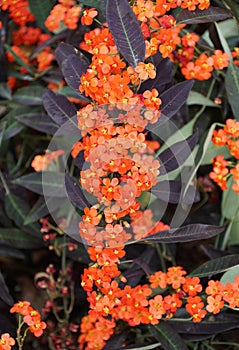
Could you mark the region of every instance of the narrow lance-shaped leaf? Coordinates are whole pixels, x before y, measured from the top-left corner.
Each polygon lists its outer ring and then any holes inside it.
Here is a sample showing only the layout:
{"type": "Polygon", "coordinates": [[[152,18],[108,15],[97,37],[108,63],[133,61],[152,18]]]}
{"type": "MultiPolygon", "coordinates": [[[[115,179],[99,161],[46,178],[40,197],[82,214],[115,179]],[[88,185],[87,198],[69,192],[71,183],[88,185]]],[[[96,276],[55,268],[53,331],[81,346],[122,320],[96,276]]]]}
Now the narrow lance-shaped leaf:
{"type": "Polygon", "coordinates": [[[13,182],[30,190],[36,193],[43,195],[62,198],[65,197],[64,184],[64,173],[44,171],[45,172],[36,172],[25,175],[13,181],[13,182]]]}
{"type": "Polygon", "coordinates": [[[211,317],[203,319],[203,321],[199,323],[183,321],[177,321],[173,319],[168,320],[169,324],[180,333],[189,334],[198,334],[198,335],[202,334],[206,335],[207,334],[216,334],[227,331],[231,329],[238,328],[239,320],[239,316],[234,315],[230,315],[223,313],[217,315],[213,315],[213,320],[211,317]]]}
{"type": "Polygon", "coordinates": [[[229,10],[217,7],[210,6],[208,9],[202,10],[196,9],[195,11],[183,10],[182,10],[176,18],[178,24],[182,23],[187,24],[195,24],[213,22],[224,20],[228,18],[231,18],[232,16],[231,12],[229,10]]]}
{"type": "Polygon", "coordinates": [[[162,114],[167,115],[165,116],[169,118],[176,114],[177,112],[185,102],[186,102],[194,82],[193,80],[188,80],[177,84],[173,86],[169,89],[165,91],[164,91],[162,95],[160,95],[160,99],[162,100],[162,104],[160,109],[162,114]]]}
{"type": "Polygon", "coordinates": [[[184,163],[191,154],[192,151],[197,143],[198,139],[198,135],[196,132],[195,134],[187,138],[186,140],[180,141],[174,144],[165,150],[160,154],[159,153],[158,159],[160,163],[160,174],[163,175],[177,168],[184,163]]]}
{"type": "Polygon", "coordinates": [[[0,297],[3,301],[9,305],[13,305],[14,301],[5,282],[4,278],[1,272],[0,273],[0,297]]]}
{"type": "Polygon", "coordinates": [[[17,90],[17,91],[13,96],[13,100],[21,104],[30,106],[41,105],[42,103],[42,96],[45,91],[45,90],[43,87],[39,86],[26,86],[28,87],[23,87],[17,90]]]}
{"type": "Polygon", "coordinates": [[[168,203],[173,203],[175,204],[180,203],[191,204],[200,200],[200,196],[197,190],[192,186],[189,187],[187,192],[184,197],[183,192],[183,187],[181,182],[179,181],[168,181],[164,180],[159,182],[154,186],[152,187],[151,192],[153,194],[158,198],[168,203]]]}
{"type": "Polygon", "coordinates": [[[232,109],[234,117],[238,120],[239,120],[239,102],[238,104],[239,96],[239,67],[235,66],[234,64],[230,64],[227,71],[225,81],[226,89],[228,100],[229,103],[232,109]]]}
{"type": "Polygon", "coordinates": [[[187,350],[188,348],[181,337],[179,335],[172,327],[164,322],[162,322],[158,325],[154,326],[150,326],[149,329],[152,335],[159,341],[160,341],[164,349],[171,350],[187,350]]]}
{"type": "Polygon", "coordinates": [[[2,246],[4,244],[11,247],[14,247],[20,249],[30,249],[39,248],[44,246],[44,241],[43,243],[42,237],[35,237],[32,235],[20,229],[14,228],[0,228],[0,242],[2,246]]]}
{"type": "Polygon", "coordinates": [[[67,83],[74,91],[79,92],[80,79],[83,73],[85,73],[89,65],[85,57],[84,60],[76,55],[71,55],[63,61],[61,66],[62,72],[67,83]]]}
{"type": "Polygon", "coordinates": [[[131,66],[136,67],[139,62],[144,62],[145,54],[145,43],[141,29],[138,21],[129,4],[128,0],[108,0],[107,2],[106,13],[107,21],[117,47],[121,53],[131,66]]]}
{"type": "Polygon", "coordinates": [[[67,174],[65,174],[65,181],[66,189],[68,196],[70,200],[74,205],[82,210],[86,207],[89,207],[90,205],[90,204],[85,197],[83,192],[81,189],[73,179],[67,174]]]}
{"type": "Polygon", "coordinates": [[[58,208],[63,205],[62,204],[61,201],[57,201],[55,198],[49,197],[40,197],[33,206],[30,211],[26,217],[24,221],[25,226],[26,225],[30,223],[38,221],[41,218],[45,216],[49,213],[48,205],[50,205],[50,207],[51,211],[58,208]]]}
{"type": "Polygon", "coordinates": [[[152,242],[169,243],[187,242],[197,240],[207,239],[213,237],[222,232],[224,228],[222,227],[212,225],[194,224],[189,225],[179,228],[172,229],[168,230],[165,230],[149,236],[141,240],[142,241],[152,242]]]}
{"type": "Polygon", "coordinates": [[[27,214],[30,210],[30,209],[27,203],[23,199],[16,196],[10,192],[6,194],[5,203],[5,210],[9,218],[13,220],[17,226],[32,234],[40,236],[40,227],[38,223],[32,223],[28,225],[24,225],[24,221],[27,214]]]}
{"type": "Polygon", "coordinates": [[[78,129],[78,127],[72,119],[72,117],[76,115],[77,111],[75,107],[66,97],[62,95],[58,95],[53,92],[49,90],[43,95],[43,104],[48,114],[53,120],[55,122],[60,125],[61,125],[68,121],[72,122],[78,129]]]}
{"type": "Polygon", "coordinates": [[[24,114],[16,116],[16,119],[21,123],[35,130],[46,133],[52,135],[54,135],[57,131],[59,127],[53,121],[47,114],[41,113],[26,113],[28,114],[24,114]]]}
{"type": "Polygon", "coordinates": [[[230,256],[226,256],[211,260],[205,263],[190,273],[190,276],[196,276],[200,277],[211,276],[228,270],[234,266],[239,264],[239,256],[237,255],[228,255],[230,256]]]}

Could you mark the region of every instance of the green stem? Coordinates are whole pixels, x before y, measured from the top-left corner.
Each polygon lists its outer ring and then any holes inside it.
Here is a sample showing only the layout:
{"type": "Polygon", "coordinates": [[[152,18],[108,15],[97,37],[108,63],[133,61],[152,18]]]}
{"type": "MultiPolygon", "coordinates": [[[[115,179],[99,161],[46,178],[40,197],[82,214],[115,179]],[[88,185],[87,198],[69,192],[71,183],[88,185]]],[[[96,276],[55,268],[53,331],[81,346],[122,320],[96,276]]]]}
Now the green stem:
{"type": "Polygon", "coordinates": [[[160,244],[156,244],[156,248],[158,255],[159,256],[162,268],[162,271],[165,272],[166,272],[166,267],[162,252],[161,247],[160,249],[160,244]]]}

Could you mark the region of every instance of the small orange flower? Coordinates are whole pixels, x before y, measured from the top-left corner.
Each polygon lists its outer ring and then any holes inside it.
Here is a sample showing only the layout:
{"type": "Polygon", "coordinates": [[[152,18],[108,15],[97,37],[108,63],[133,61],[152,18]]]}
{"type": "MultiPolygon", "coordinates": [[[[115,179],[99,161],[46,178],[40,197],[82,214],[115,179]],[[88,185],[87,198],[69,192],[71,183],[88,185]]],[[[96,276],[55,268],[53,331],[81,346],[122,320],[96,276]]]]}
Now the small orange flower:
{"type": "Polygon", "coordinates": [[[156,77],[156,73],[154,65],[151,63],[146,63],[140,62],[136,68],[135,69],[136,72],[138,73],[140,80],[147,80],[148,78],[153,79],[156,77]]]}
{"type": "Polygon", "coordinates": [[[7,333],[3,333],[2,335],[1,333],[0,344],[0,350],[11,350],[12,346],[15,345],[15,340],[7,333]]]}
{"type": "Polygon", "coordinates": [[[92,9],[87,9],[83,11],[83,14],[81,18],[81,24],[84,25],[91,25],[93,22],[94,16],[95,18],[98,14],[98,13],[95,8],[90,8],[92,9]]]}

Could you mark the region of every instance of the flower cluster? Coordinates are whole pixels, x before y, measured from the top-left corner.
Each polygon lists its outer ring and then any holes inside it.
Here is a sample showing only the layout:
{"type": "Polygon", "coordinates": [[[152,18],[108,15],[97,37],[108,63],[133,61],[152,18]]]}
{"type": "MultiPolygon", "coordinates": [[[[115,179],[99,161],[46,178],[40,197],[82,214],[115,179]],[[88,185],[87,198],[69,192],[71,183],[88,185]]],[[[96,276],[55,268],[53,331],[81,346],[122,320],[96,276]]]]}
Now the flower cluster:
{"type": "Polygon", "coordinates": [[[34,15],[30,12],[29,5],[27,0],[13,0],[15,1],[9,0],[0,0],[0,9],[3,11],[9,11],[9,17],[12,18],[15,23],[21,26],[26,24],[26,23],[34,21],[35,19],[34,15]]]}
{"type": "Polygon", "coordinates": [[[106,249],[94,251],[92,247],[89,251],[91,258],[96,263],[85,270],[82,279],[82,286],[87,292],[90,309],[89,314],[82,319],[81,328],[81,334],[79,338],[80,349],[93,349],[97,345],[98,349],[102,349],[107,341],[113,333],[118,321],[122,320],[126,322],[131,326],[135,326],[141,324],[158,324],[161,320],[172,318],[175,314],[177,310],[185,308],[186,312],[190,315],[193,322],[200,322],[208,313],[218,314],[224,306],[231,308],[239,307],[238,296],[239,279],[237,276],[233,283],[228,283],[224,285],[218,281],[210,280],[204,289],[198,277],[191,277],[186,275],[186,271],[180,266],[169,267],[167,272],[158,271],[149,276],[149,284],[139,285],[132,287],[128,285],[118,269],[116,264],[110,263],[107,257],[111,254],[106,249]]]}
{"type": "Polygon", "coordinates": [[[45,22],[45,25],[48,30],[52,32],[55,32],[59,30],[64,26],[72,30],[76,29],[77,27],[80,14],[81,10],[81,7],[77,5],[75,0],[59,0],[59,3],[53,7],[50,14],[47,18],[45,22]]]}
{"type": "MultiPolygon", "coordinates": [[[[230,162],[224,159],[224,156],[218,155],[213,162],[213,171],[209,173],[210,178],[214,180],[222,190],[227,190],[227,181],[231,174],[233,177],[234,183],[231,188],[237,193],[239,193],[239,164],[235,162],[230,162]]],[[[224,127],[217,130],[214,130],[212,140],[213,143],[218,146],[227,146],[231,156],[233,156],[236,161],[239,159],[239,122],[232,119],[227,119],[226,123],[224,127]]]]}

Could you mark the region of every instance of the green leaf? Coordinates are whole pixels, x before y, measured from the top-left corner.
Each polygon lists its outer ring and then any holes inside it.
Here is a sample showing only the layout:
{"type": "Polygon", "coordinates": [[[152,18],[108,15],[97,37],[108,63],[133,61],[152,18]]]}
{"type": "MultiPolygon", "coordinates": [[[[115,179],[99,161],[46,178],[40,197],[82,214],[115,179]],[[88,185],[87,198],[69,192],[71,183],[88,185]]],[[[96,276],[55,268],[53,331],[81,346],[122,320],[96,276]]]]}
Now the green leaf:
{"type": "Polygon", "coordinates": [[[31,11],[35,16],[37,24],[40,28],[46,31],[46,27],[45,27],[44,23],[50,13],[50,12],[52,8],[55,3],[55,1],[45,0],[38,1],[34,0],[28,0],[29,6],[31,11]]]}
{"type": "Polygon", "coordinates": [[[9,246],[21,249],[31,249],[38,248],[44,246],[42,239],[39,238],[39,239],[28,233],[16,228],[0,228],[0,243],[2,244],[9,245],[9,246]]]}
{"type": "Polygon", "coordinates": [[[13,220],[18,227],[23,228],[24,226],[24,230],[32,234],[36,234],[36,232],[40,238],[40,232],[40,227],[37,223],[26,225],[24,225],[24,222],[25,218],[30,210],[30,209],[27,203],[22,199],[9,192],[6,194],[5,201],[5,210],[9,217],[9,218],[13,220]]]}
{"type": "Polygon", "coordinates": [[[210,276],[226,271],[239,264],[239,256],[237,255],[228,255],[230,256],[225,256],[211,260],[205,263],[190,273],[189,276],[194,276],[201,277],[210,276]]]}
{"type": "Polygon", "coordinates": [[[220,26],[216,23],[215,22],[215,26],[217,30],[219,38],[223,48],[224,52],[228,53],[229,57],[230,57],[231,65],[232,63],[232,58],[231,51],[221,29],[220,30],[220,26]]]}
{"type": "Polygon", "coordinates": [[[228,219],[231,221],[236,221],[236,218],[238,221],[239,207],[239,195],[233,191],[231,187],[233,183],[233,179],[231,176],[227,182],[228,189],[224,191],[223,192],[222,202],[221,205],[222,215],[223,217],[228,219]]]}
{"type": "Polygon", "coordinates": [[[209,130],[207,135],[204,136],[201,141],[199,146],[198,151],[195,158],[195,166],[194,166],[190,176],[189,177],[187,181],[187,185],[185,187],[184,193],[186,193],[192,181],[206,154],[209,146],[210,146],[213,132],[215,128],[217,125],[217,123],[213,123],[215,124],[212,124],[209,130]]]}
{"type": "Polygon", "coordinates": [[[158,349],[160,347],[161,343],[154,343],[156,344],[146,345],[148,346],[143,346],[135,348],[129,347],[131,348],[124,348],[125,350],[129,349],[127,350],[147,350],[158,349]]]}
{"type": "Polygon", "coordinates": [[[30,223],[35,222],[41,218],[45,216],[49,213],[48,205],[50,205],[51,211],[58,208],[62,205],[61,201],[56,201],[55,198],[49,197],[40,197],[34,205],[26,217],[24,221],[25,226],[26,225],[30,223]]]}
{"type": "Polygon", "coordinates": [[[0,297],[3,301],[9,305],[11,305],[15,302],[14,301],[5,282],[4,278],[1,272],[0,273],[0,297]]]}
{"type": "Polygon", "coordinates": [[[32,85],[34,86],[21,87],[23,88],[18,89],[16,93],[13,96],[13,101],[14,101],[21,104],[30,106],[41,105],[42,105],[42,96],[45,91],[45,88],[37,85],[32,85]]]}
{"type": "Polygon", "coordinates": [[[235,266],[230,269],[224,273],[220,280],[221,283],[225,285],[227,284],[225,283],[232,283],[234,282],[234,278],[238,276],[239,276],[239,264],[235,266]]]}
{"type": "Polygon", "coordinates": [[[43,172],[37,172],[31,173],[16,179],[12,182],[24,187],[36,193],[43,195],[55,197],[66,197],[66,192],[64,191],[65,175],[64,173],[56,172],[45,171],[43,172]]]}
{"type": "MultiPolygon", "coordinates": [[[[239,221],[236,222],[232,222],[231,224],[230,231],[227,244],[229,245],[227,246],[238,245],[239,245],[239,221]]],[[[239,220],[239,218],[237,219],[239,220]]]]}
{"type": "Polygon", "coordinates": [[[219,154],[224,156],[225,159],[227,159],[231,157],[231,155],[227,146],[217,146],[211,142],[208,147],[200,164],[200,165],[204,165],[212,163],[213,159],[219,154]]]}
{"type": "Polygon", "coordinates": [[[189,96],[187,100],[187,105],[201,105],[210,107],[214,107],[219,108],[220,106],[216,104],[211,100],[202,94],[196,91],[192,91],[192,89],[189,94],[189,96]]]}
{"type": "Polygon", "coordinates": [[[170,350],[187,350],[188,348],[181,337],[179,335],[171,326],[165,323],[161,322],[159,325],[153,326],[153,325],[149,327],[150,331],[155,338],[159,341],[161,342],[163,349],[170,350]]]}
{"type": "Polygon", "coordinates": [[[228,68],[225,79],[225,83],[228,100],[229,103],[232,109],[234,116],[238,121],[239,119],[239,102],[238,104],[239,98],[239,67],[238,67],[233,64],[230,64],[228,68]]]}

